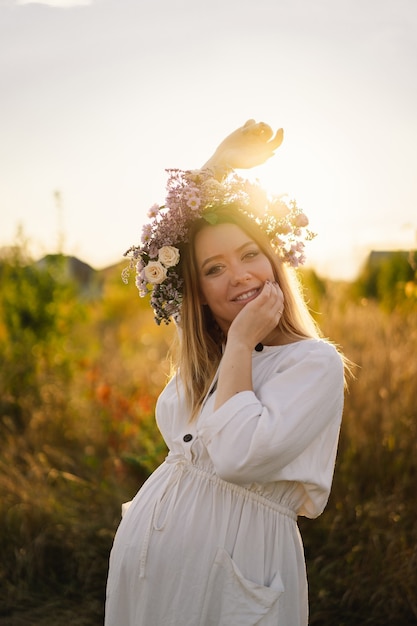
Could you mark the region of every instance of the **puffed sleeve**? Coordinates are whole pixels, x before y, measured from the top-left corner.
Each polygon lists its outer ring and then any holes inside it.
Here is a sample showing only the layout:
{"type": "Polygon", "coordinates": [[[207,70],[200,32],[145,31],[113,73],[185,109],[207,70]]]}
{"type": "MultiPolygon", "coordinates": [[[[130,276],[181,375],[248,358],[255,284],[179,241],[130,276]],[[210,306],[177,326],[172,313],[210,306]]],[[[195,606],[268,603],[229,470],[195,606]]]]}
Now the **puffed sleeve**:
{"type": "Polygon", "coordinates": [[[198,431],[207,449],[218,475],[227,481],[239,484],[262,483],[277,481],[297,481],[303,483],[316,503],[311,510],[303,513],[312,516],[318,515],[326,503],[332,480],[343,406],[344,382],[342,359],[334,347],[323,341],[305,341],[301,349],[295,348],[293,357],[275,371],[253,391],[240,392],[203,420],[198,431]]]}

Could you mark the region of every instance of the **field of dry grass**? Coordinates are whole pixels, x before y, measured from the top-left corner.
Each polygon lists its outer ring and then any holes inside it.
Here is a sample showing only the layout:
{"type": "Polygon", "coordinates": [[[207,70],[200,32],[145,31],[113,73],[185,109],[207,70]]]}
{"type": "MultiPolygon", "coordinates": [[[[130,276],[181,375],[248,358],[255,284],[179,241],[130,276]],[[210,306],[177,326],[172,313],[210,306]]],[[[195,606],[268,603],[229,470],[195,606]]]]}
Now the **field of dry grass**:
{"type": "Polygon", "coordinates": [[[417,504],[415,496],[417,463],[417,310],[384,312],[373,302],[352,303],[339,292],[338,297],[323,302],[323,328],[332,339],[341,345],[349,358],[358,365],[355,369],[356,380],[350,382],[350,390],[346,397],[343,425],[333,488],[328,507],[318,520],[301,522],[309,567],[311,595],[312,624],[337,624],[341,626],[354,624],[403,625],[417,623],[417,504]]]}
{"type": "MultiPolygon", "coordinates": [[[[101,299],[81,300],[74,291],[60,287],[49,293],[46,286],[18,273],[2,275],[3,286],[0,307],[0,358],[2,374],[0,389],[0,624],[14,626],[75,624],[89,626],[101,624],[108,554],[118,522],[121,502],[131,498],[143,480],[165,456],[165,448],[153,422],[153,404],[169,373],[165,355],[172,338],[172,329],[154,325],[152,315],[134,293],[134,287],[121,285],[118,271],[105,277],[101,299]]],[[[319,322],[325,334],[338,344],[357,367],[348,392],[333,491],[326,512],[316,520],[299,520],[306,550],[310,584],[311,624],[323,626],[404,625],[417,623],[417,507],[415,495],[417,456],[417,307],[383,311],[376,301],[353,301],[346,285],[329,285],[324,294],[314,289],[312,304],[321,311],[319,322]]]]}

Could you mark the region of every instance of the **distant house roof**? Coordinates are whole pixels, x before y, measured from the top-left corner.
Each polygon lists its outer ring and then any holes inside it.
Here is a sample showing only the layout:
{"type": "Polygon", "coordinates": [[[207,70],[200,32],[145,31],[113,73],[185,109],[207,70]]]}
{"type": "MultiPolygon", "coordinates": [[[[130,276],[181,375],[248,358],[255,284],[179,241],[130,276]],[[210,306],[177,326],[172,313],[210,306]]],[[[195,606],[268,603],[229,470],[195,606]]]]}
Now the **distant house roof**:
{"type": "Polygon", "coordinates": [[[410,263],[415,263],[417,259],[417,251],[413,250],[396,250],[384,251],[380,250],[376,251],[375,250],[370,252],[368,259],[368,263],[373,266],[379,265],[383,261],[391,259],[395,256],[396,257],[400,256],[410,261],[410,263]]]}
{"type": "Polygon", "coordinates": [[[39,260],[36,264],[41,269],[53,266],[55,265],[61,269],[63,273],[63,278],[74,280],[79,286],[83,295],[94,296],[100,292],[100,287],[98,277],[98,272],[89,265],[76,257],[59,254],[48,254],[39,260]]]}

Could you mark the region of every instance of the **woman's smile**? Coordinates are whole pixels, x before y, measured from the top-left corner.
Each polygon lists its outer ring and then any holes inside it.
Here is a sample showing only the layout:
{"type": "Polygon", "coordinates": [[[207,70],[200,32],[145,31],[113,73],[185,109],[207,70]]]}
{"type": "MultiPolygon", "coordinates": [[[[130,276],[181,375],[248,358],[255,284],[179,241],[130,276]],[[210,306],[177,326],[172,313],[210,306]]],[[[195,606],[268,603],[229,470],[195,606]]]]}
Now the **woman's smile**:
{"type": "Polygon", "coordinates": [[[233,298],[233,301],[238,302],[245,302],[250,300],[253,299],[258,296],[261,290],[261,288],[253,288],[248,291],[244,292],[233,298]]]}

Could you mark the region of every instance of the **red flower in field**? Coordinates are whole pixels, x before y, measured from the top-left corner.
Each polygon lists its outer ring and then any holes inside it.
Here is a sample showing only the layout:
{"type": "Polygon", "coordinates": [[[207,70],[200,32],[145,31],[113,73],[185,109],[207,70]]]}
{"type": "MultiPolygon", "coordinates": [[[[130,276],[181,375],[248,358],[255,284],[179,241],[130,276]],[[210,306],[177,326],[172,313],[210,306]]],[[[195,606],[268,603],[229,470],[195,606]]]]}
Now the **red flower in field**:
{"type": "Polygon", "coordinates": [[[106,404],[109,402],[111,394],[111,387],[106,383],[102,383],[97,386],[96,391],[96,396],[99,401],[104,404],[106,404]]]}
{"type": "Polygon", "coordinates": [[[138,400],[138,406],[141,413],[146,415],[150,414],[153,409],[154,409],[155,399],[151,396],[147,394],[141,394],[138,400]]]}

